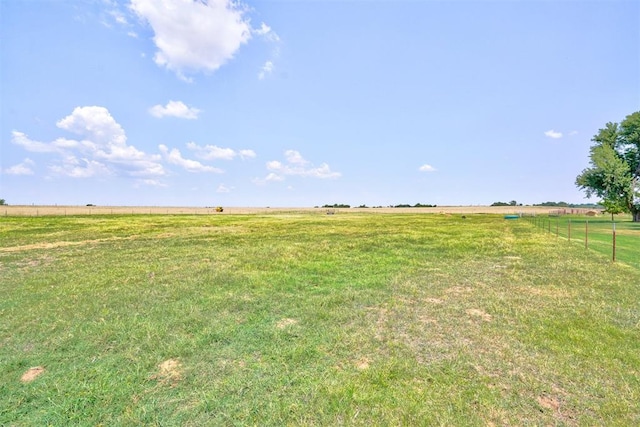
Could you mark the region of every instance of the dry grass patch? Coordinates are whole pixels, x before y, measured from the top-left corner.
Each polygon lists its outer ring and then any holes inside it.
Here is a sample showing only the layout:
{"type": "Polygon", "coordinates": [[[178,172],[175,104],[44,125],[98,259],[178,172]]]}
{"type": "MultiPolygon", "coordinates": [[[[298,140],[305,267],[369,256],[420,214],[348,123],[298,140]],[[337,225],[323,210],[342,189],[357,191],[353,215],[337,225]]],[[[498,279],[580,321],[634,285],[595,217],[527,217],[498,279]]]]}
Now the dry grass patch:
{"type": "Polygon", "coordinates": [[[169,359],[158,365],[158,372],[151,377],[152,380],[157,380],[161,384],[169,385],[174,386],[182,379],[183,375],[183,370],[182,365],[179,360],[175,359],[169,359]]]}
{"type": "Polygon", "coordinates": [[[478,309],[469,309],[465,311],[469,316],[480,318],[484,321],[489,322],[492,320],[492,316],[482,310],[478,309]]]}

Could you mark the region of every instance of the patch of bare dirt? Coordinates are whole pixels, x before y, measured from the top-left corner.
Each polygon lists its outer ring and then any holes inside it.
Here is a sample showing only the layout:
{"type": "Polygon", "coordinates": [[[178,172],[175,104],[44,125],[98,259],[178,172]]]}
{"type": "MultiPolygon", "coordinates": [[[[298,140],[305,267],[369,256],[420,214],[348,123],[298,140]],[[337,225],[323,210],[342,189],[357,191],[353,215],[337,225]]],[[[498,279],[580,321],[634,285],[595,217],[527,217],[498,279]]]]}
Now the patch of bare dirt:
{"type": "Polygon", "coordinates": [[[182,378],[183,373],[182,364],[176,359],[169,359],[158,365],[159,371],[150,378],[156,380],[162,384],[168,384],[174,387],[182,378]]]}
{"type": "Polygon", "coordinates": [[[21,380],[22,382],[27,383],[31,382],[37,378],[39,376],[45,372],[45,368],[41,366],[36,366],[38,367],[32,367],[30,368],[22,375],[21,380]]]}
{"type": "Polygon", "coordinates": [[[559,410],[561,404],[559,399],[558,398],[553,396],[543,395],[544,396],[539,396],[537,399],[538,404],[544,409],[551,410],[555,412],[559,410]]]}
{"type": "MultiPolygon", "coordinates": [[[[572,410],[564,405],[565,402],[563,398],[556,395],[544,394],[539,396],[538,396],[536,400],[542,411],[548,411],[552,413],[556,419],[561,420],[563,424],[572,426],[577,425],[575,414],[572,410]]],[[[562,394],[560,390],[554,387],[553,391],[562,394]]]]}
{"type": "Polygon", "coordinates": [[[355,362],[355,367],[359,370],[365,370],[369,369],[371,363],[369,359],[365,357],[362,357],[355,362]]]}

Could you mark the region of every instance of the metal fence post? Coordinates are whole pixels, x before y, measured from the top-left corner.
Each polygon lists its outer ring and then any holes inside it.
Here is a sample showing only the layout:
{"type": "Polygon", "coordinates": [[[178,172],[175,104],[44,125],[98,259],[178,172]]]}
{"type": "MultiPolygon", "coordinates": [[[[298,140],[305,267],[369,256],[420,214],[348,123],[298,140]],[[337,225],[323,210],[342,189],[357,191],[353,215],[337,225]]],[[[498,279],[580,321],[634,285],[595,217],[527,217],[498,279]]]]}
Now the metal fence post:
{"type": "Polygon", "coordinates": [[[585,223],[585,249],[588,249],[588,218],[585,223]]]}
{"type": "Polygon", "coordinates": [[[613,225],[612,240],[612,261],[615,262],[616,260],[616,225],[614,221],[613,225]]]}

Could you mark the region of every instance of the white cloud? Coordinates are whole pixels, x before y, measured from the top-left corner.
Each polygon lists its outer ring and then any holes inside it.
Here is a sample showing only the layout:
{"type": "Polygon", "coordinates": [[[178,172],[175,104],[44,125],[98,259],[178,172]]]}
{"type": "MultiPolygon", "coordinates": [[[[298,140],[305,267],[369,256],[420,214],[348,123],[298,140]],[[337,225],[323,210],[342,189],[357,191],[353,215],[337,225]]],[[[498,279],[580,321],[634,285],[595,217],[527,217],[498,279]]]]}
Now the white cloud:
{"type": "Polygon", "coordinates": [[[17,145],[21,146],[28,151],[32,152],[43,153],[47,153],[54,152],[58,150],[55,145],[32,140],[25,134],[21,132],[16,131],[12,131],[12,142],[17,145]]]}
{"type": "Polygon", "coordinates": [[[173,71],[181,78],[186,79],[185,73],[202,71],[213,72],[229,61],[243,44],[247,43],[251,36],[252,31],[249,20],[245,15],[246,8],[234,0],[212,0],[204,1],[182,0],[132,0],[130,7],[141,19],[150,25],[154,33],[153,40],[157,48],[154,60],[156,64],[173,71]]]}
{"type": "Polygon", "coordinates": [[[299,152],[294,150],[286,150],[285,153],[286,164],[276,160],[266,162],[266,167],[270,172],[264,180],[265,182],[274,181],[281,181],[285,179],[285,176],[295,176],[310,177],[322,179],[334,179],[340,177],[341,173],[332,171],[328,164],[324,163],[317,167],[313,167],[310,162],[303,158],[299,152]]]}
{"type": "Polygon", "coordinates": [[[254,29],[253,30],[254,33],[265,38],[270,41],[276,42],[280,41],[280,39],[278,35],[273,31],[271,27],[266,24],[267,23],[262,22],[260,28],[254,29]]]}
{"type": "Polygon", "coordinates": [[[268,42],[275,45],[272,49],[270,57],[261,67],[258,73],[258,79],[261,80],[272,74],[275,68],[274,60],[279,56],[280,51],[279,47],[280,37],[266,23],[262,22],[260,28],[253,29],[253,33],[259,36],[268,42]]]}
{"type": "Polygon", "coordinates": [[[31,159],[25,158],[23,162],[20,163],[3,170],[2,173],[10,175],[33,175],[34,173],[32,168],[35,164],[31,159]]]}
{"type": "Polygon", "coordinates": [[[255,158],[256,156],[256,152],[250,149],[243,149],[238,151],[241,158],[242,159],[255,158]]]}
{"type": "Polygon", "coordinates": [[[154,116],[160,118],[168,116],[173,117],[188,119],[198,119],[198,114],[202,111],[196,108],[189,107],[181,101],[175,101],[171,100],[164,106],[158,104],[154,106],[149,109],[150,114],[154,116]]]}
{"type": "Polygon", "coordinates": [[[279,175],[275,173],[269,173],[264,180],[268,182],[273,181],[275,182],[284,180],[284,177],[279,175]]]}
{"type": "Polygon", "coordinates": [[[544,135],[548,137],[553,139],[557,139],[562,138],[563,134],[561,132],[557,132],[552,129],[545,132],[544,131],[544,135]]]}
{"type": "Polygon", "coordinates": [[[114,174],[104,163],[94,160],[84,158],[78,159],[74,156],[67,156],[63,161],[62,166],[55,165],[50,168],[55,173],[74,178],[88,178],[96,176],[106,176],[114,174]]]}
{"type": "Polygon", "coordinates": [[[277,161],[270,161],[266,163],[267,169],[272,170],[280,170],[284,168],[283,164],[281,162],[277,161]]]}
{"type": "Polygon", "coordinates": [[[126,147],[126,136],[122,127],[115,121],[106,108],[98,106],[87,106],[85,107],[76,107],[70,115],[57,122],[56,125],[60,128],[84,137],[88,141],[98,146],[126,147]]]}
{"type": "Polygon", "coordinates": [[[244,149],[237,151],[230,148],[224,148],[213,145],[209,145],[201,146],[193,142],[187,143],[187,148],[195,152],[198,157],[205,160],[214,160],[218,159],[227,160],[233,160],[236,156],[240,156],[241,159],[254,158],[256,157],[256,153],[252,150],[248,149],[244,149]]]}
{"type": "Polygon", "coordinates": [[[183,167],[187,171],[196,173],[201,172],[222,173],[222,170],[211,166],[207,166],[197,161],[183,158],[179,150],[174,148],[175,149],[170,150],[164,145],[160,145],[159,148],[163,154],[167,162],[173,164],[183,167]]]}
{"type": "Polygon", "coordinates": [[[285,177],[284,176],[274,172],[270,172],[266,177],[262,178],[255,178],[251,181],[255,184],[260,186],[265,185],[270,182],[277,182],[284,181],[285,177]]]}
{"type": "Polygon", "coordinates": [[[302,157],[300,153],[294,150],[288,150],[286,151],[285,152],[285,157],[288,162],[293,164],[302,165],[309,163],[309,162],[302,157]]]}
{"type": "Polygon", "coordinates": [[[79,178],[112,175],[145,176],[160,176],[165,174],[159,155],[149,155],[128,144],[124,130],[115,120],[106,108],[97,106],[76,107],[71,114],[57,122],[57,126],[61,129],[81,136],[78,140],[60,137],[49,143],[30,140],[26,134],[16,131],[12,132],[12,142],[23,147],[28,151],[42,153],[56,153],[60,157],[59,162],[50,168],[56,174],[79,178]]]}
{"type": "Polygon", "coordinates": [[[207,160],[221,159],[228,160],[232,160],[237,154],[234,149],[228,148],[222,148],[214,145],[210,145],[200,146],[193,142],[189,142],[186,147],[197,153],[198,157],[207,160]]]}
{"type": "Polygon", "coordinates": [[[574,130],[570,132],[569,135],[570,136],[574,136],[578,134],[579,132],[575,130],[574,130]]]}
{"type": "Polygon", "coordinates": [[[258,75],[258,79],[262,80],[268,75],[272,74],[274,68],[274,64],[271,60],[267,60],[261,69],[258,75]]]}
{"type": "Polygon", "coordinates": [[[437,170],[432,166],[428,164],[423,164],[425,165],[420,166],[419,170],[422,172],[433,172],[437,170]]]}

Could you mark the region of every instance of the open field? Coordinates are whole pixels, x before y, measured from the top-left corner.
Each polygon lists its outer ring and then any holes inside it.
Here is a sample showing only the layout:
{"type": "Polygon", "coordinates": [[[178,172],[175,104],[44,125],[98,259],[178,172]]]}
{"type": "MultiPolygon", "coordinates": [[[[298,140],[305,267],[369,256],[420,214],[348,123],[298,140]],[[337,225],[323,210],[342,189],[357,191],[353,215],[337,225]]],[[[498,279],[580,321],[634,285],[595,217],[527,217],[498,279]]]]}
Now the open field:
{"type": "Polygon", "coordinates": [[[377,215],[350,210],[348,215],[326,215],[313,211],[211,215],[121,215],[109,213],[80,216],[0,216],[0,425],[449,425],[640,425],[640,269],[572,243],[523,220],[506,221],[498,214],[430,215],[410,213],[377,215]]]}
{"type": "MultiPolygon", "coordinates": [[[[176,207],[122,206],[77,206],[5,205],[0,207],[0,215],[9,216],[61,216],[84,215],[132,215],[148,214],[173,215],[184,214],[199,215],[214,214],[218,215],[257,214],[284,214],[288,213],[305,214],[315,213],[324,214],[329,210],[338,213],[431,213],[454,214],[476,214],[480,213],[503,214],[513,214],[522,213],[544,215],[548,214],[554,208],[535,206],[502,206],[498,207],[486,206],[449,206],[410,208],[381,207],[377,208],[324,208],[294,207],[225,207],[222,213],[215,212],[215,207],[176,207]]],[[[590,209],[573,209],[577,211],[586,212],[590,209]]]]}

